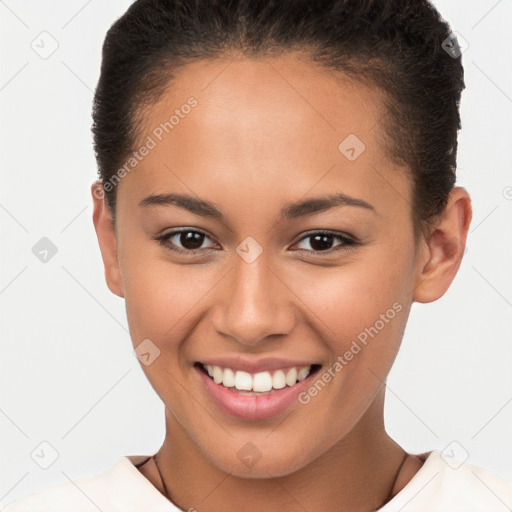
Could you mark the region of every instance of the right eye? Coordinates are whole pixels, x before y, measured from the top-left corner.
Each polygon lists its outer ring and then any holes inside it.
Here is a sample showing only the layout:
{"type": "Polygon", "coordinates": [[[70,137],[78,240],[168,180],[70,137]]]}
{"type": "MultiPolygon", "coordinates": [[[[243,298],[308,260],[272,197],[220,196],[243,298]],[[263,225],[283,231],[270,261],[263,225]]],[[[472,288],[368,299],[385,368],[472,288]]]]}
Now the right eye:
{"type": "MultiPolygon", "coordinates": [[[[201,250],[201,246],[206,238],[210,238],[204,232],[191,229],[181,229],[172,231],[156,238],[163,246],[175,252],[182,254],[196,254],[196,252],[201,250]],[[181,247],[175,245],[177,243],[181,244],[181,247]]],[[[212,247],[207,247],[204,249],[209,249],[212,247]]]]}

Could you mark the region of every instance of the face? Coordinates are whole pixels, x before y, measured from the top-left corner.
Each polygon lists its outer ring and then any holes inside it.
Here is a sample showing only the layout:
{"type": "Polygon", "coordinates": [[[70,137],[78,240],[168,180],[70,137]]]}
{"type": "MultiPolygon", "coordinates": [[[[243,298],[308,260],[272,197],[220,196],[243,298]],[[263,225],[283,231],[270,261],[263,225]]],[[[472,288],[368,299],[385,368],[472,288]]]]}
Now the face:
{"type": "Polygon", "coordinates": [[[120,280],[110,277],[109,288],[124,298],[134,348],[142,343],[148,364],[141,365],[150,382],[194,446],[213,464],[236,475],[266,476],[290,473],[304,466],[340,443],[347,442],[361,423],[383,405],[376,400],[398,350],[418,279],[419,257],[414,244],[411,207],[412,190],[407,173],[388,160],[381,139],[383,104],[378,92],[329,73],[304,60],[291,56],[259,60],[238,59],[197,62],[185,67],[160,101],[145,111],[136,148],[146,145],[117,187],[117,241],[120,280]],[[280,388],[257,396],[234,392],[229,371],[212,370],[213,366],[232,369],[239,388],[247,382],[280,388]],[[292,368],[310,367],[315,371],[298,381],[292,368]],[[260,459],[251,469],[244,462],[244,451],[260,459]],[[210,365],[214,381],[201,365],[210,365]]]}

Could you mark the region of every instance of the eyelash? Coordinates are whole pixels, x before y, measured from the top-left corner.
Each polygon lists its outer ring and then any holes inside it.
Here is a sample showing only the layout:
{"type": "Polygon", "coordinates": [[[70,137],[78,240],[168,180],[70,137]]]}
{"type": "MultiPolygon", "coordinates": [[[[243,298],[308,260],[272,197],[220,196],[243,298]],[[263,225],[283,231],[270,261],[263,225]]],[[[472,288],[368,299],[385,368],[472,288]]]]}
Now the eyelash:
{"type": "MultiPolygon", "coordinates": [[[[360,244],[354,239],[343,234],[322,230],[310,232],[297,241],[296,245],[304,240],[317,235],[326,235],[343,242],[338,249],[334,248],[319,251],[304,249],[296,249],[299,251],[303,251],[316,254],[331,254],[337,251],[345,251],[360,244]]],[[[161,245],[178,254],[194,255],[205,249],[194,249],[188,250],[179,248],[170,244],[170,239],[183,233],[196,233],[201,234],[208,238],[210,238],[207,234],[199,230],[193,229],[183,229],[179,230],[173,231],[164,235],[155,237],[155,240],[159,241],[161,245]]]]}

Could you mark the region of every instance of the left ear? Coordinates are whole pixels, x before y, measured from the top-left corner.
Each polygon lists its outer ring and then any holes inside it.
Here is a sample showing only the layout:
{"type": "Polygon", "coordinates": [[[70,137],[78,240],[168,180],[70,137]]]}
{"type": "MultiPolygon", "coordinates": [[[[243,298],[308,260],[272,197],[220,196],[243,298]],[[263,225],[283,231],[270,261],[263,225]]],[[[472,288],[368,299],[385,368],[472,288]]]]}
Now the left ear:
{"type": "Polygon", "coordinates": [[[463,257],[469,227],[472,217],[471,199],[467,191],[461,187],[454,187],[451,192],[446,207],[439,217],[428,238],[422,244],[422,254],[413,293],[413,301],[424,303],[432,302],[444,295],[455,277],[463,257]]]}

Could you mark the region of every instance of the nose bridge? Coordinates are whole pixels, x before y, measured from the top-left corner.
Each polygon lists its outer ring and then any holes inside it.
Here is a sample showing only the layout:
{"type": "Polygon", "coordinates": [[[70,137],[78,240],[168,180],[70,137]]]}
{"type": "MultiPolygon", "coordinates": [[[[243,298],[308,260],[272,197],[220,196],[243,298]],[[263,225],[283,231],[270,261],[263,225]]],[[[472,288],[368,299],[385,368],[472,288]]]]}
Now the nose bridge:
{"type": "Polygon", "coordinates": [[[271,335],[286,334],[293,329],[294,317],[287,287],[280,281],[266,256],[262,253],[252,261],[241,256],[236,256],[234,267],[228,275],[223,289],[222,300],[218,301],[214,318],[214,327],[219,333],[232,337],[242,344],[247,345],[255,345],[271,335]]]}

